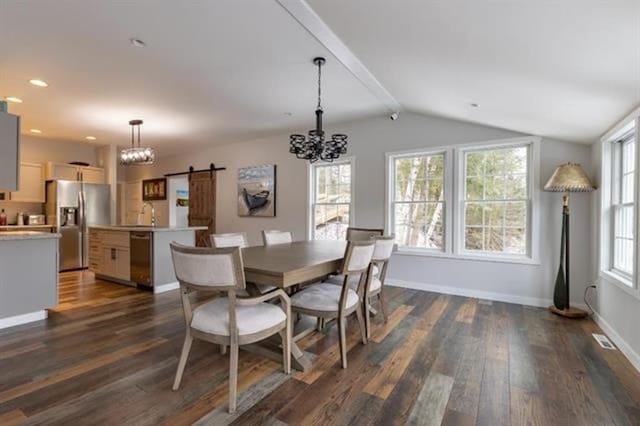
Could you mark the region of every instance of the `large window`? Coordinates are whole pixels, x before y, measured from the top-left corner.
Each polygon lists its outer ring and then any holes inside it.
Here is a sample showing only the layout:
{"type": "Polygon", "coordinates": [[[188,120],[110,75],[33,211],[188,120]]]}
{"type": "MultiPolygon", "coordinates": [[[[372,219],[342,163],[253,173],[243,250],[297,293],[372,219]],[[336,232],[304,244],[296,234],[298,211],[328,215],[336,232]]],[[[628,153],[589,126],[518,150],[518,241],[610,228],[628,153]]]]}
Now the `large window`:
{"type": "Polygon", "coordinates": [[[611,205],[613,232],[612,262],[611,266],[614,271],[628,278],[632,278],[634,266],[634,216],[635,192],[634,188],[635,176],[635,139],[631,133],[613,143],[611,191],[612,199],[611,205]]]}
{"type": "Polygon", "coordinates": [[[464,183],[464,196],[463,200],[464,212],[464,251],[475,252],[504,253],[522,255],[527,254],[527,230],[529,202],[528,179],[528,146],[511,147],[464,152],[462,176],[464,183]]]}
{"type": "Polygon", "coordinates": [[[392,222],[397,243],[404,247],[416,247],[441,250],[444,248],[444,229],[443,225],[444,213],[444,153],[435,153],[393,158],[394,188],[392,193],[391,206],[392,222]]]}
{"type": "Polygon", "coordinates": [[[535,238],[538,214],[537,191],[532,183],[538,180],[539,137],[524,137],[483,143],[443,147],[420,151],[388,153],[387,230],[395,233],[400,253],[522,263],[538,263],[538,242],[535,238]]]}
{"type": "Polygon", "coordinates": [[[343,240],[346,236],[346,231],[350,224],[350,219],[352,215],[352,162],[347,160],[339,162],[316,164],[310,166],[311,195],[310,218],[311,238],[323,240],[343,240]]]}

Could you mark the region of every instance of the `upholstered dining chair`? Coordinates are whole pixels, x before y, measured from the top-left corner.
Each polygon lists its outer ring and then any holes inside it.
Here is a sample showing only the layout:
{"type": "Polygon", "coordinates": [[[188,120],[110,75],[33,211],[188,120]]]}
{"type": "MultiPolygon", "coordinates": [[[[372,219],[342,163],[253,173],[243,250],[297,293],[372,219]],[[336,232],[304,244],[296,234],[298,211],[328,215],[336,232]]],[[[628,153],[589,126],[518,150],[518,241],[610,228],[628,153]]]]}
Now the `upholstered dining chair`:
{"type": "Polygon", "coordinates": [[[179,388],[193,339],[196,338],[230,348],[229,387],[229,412],[233,413],[236,409],[237,390],[238,356],[239,346],[254,343],[276,334],[280,335],[282,340],[284,373],[290,374],[290,351],[292,334],[290,299],[282,289],[255,298],[236,298],[236,292],[246,287],[240,248],[203,248],[189,247],[172,243],[171,250],[175,273],[180,285],[182,301],[186,325],[186,334],[173,386],[173,391],[179,388]],[[226,293],[226,297],[219,297],[192,309],[189,296],[192,291],[220,292],[226,293]],[[265,302],[276,297],[280,299],[280,305],[265,302]]]}
{"type": "Polygon", "coordinates": [[[384,233],[384,229],[373,229],[363,228],[347,227],[346,237],[347,241],[363,241],[371,239],[373,237],[382,236],[384,233]]]}
{"type": "Polygon", "coordinates": [[[263,230],[262,232],[263,242],[265,246],[278,244],[291,243],[293,239],[292,233],[287,231],[271,230],[263,230]]]}
{"type": "MultiPolygon", "coordinates": [[[[395,234],[387,236],[380,236],[371,238],[375,243],[374,253],[372,257],[372,276],[369,281],[369,286],[364,288],[363,293],[363,300],[367,300],[365,312],[365,323],[367,331],[367,338],[370,338],[370,314],[372,310],[371,305],[371,300],[377,295],[380,308],[385,323],[388,321],[387,312],[383,295],[383,289],[387,272],[388,264],[395,247],[395,234]]],[[[330,278],[325,282],[336,285],[342,285],[345,278],[341,273],[330,278]]],[[[357,277],[352,276],[349,280],[349,284],[351,288],[357,291],[360,281],[357,277]]]]}
{"type": "Polygon", "coordinates": [[[211,234],[210,236],[212,247],[217,248],[237,247],[242,248],[248,247],[248,239],[246,233],[242,232],[237,233],[231,233],[211,234]]]}
{"type": "Polygon", "coordinates": [[[367,344],[366,331],[361,302],[363,296],[349,286],[349,282],[352,276],[358,277],[361,283],[360,290],[365,288],[367,277],[371,277],[371,261],[375,247],[375,241],[358,241],[348,242],[340,272],[345,277],[342,286],[338,286],[327,283],[317,283],[307,287],[291,296],[291,304],[293,312],[319,318],[325,321],[337,318],[342,368],[347,368],[346,325],[346,318],[355,312],[358,320],[363,344],[367,344]]]}
{"type": "MultiPolygon", "coordinates": [[[[248,239],[246,233],[242,232],[237,233],[233,233],[211,234],[210,236],[212,247],[217,248],[224,248],[235,247],[244,248],[248,247],[248,239]]],[[[258,294],[265,294],[276,289],[276,287],[270,285],[255,283],[250,283],[250,291],[253,287],[257,288],[258,294]]],[[[251,292],[245,290],[238,293],[240,296],[244,297],[251,294],[251,292]]],[[[255,293],[254,289],[252,293],[255,293]]]]}

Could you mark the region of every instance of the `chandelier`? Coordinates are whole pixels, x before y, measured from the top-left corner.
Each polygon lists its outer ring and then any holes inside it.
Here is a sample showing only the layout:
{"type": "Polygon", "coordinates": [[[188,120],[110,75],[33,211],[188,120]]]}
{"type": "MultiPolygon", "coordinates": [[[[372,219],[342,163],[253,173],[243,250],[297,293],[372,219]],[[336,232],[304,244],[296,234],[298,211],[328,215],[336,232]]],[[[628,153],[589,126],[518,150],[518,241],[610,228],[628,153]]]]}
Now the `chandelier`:
{"type": "Polygon", "coordinates": [[[325,58],[321,57],[315,57],[313,63],[318,66],[318,100],[315,112],[316,118],[316,129],[308,131],[308,139],[303,134],[292,134],[290,137],[290,153],[295,154],[297,158],[307,160],[313,163],[319,160],[330,162],[336,159],[341,155],[347,153],[347,142],[348,136],[344,134],[333,134],[331,140],[325,141],[325,133],[322,127],[322,118],[323,112],[321,104],[321,68],[325,63],[325,58]]]}
{"type": "Polygon", "coordinates": [[[125,165],[146,165],[153,164],[155,159],[155,152],[153,148],[147,147],[142,147],[140,143],[140,127],[143,123],[143,120],[137,119],[129,121],[129,125],[131,126],[131,147],[121,150],[120,157],[120,164],[125,165]],[[137,146],[135,146],[134,137],[134,131],[137,126],[137,146]]]}

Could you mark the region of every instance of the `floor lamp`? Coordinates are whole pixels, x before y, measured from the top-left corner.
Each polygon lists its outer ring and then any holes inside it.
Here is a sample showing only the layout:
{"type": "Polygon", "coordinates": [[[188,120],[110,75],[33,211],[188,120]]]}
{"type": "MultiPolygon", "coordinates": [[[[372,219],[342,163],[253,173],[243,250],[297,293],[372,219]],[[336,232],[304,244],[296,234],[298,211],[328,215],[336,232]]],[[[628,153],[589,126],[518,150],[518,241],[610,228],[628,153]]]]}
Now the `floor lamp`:
{"type": "Polygon", "coordinates": [[[568,163],[558,166],[544,188],[545,191],[558,192],[564,192],[563,199],[561,245],[560,263],[554,289],[553,305],[548,308],[553,313],[570,318],[582,318],[587,316],[587,312],[581,309],[570,307],[570,271],[569,256],[570,252],[569,213],[569,192],[589,192],[595,189],[580,164],[568,163]]]}

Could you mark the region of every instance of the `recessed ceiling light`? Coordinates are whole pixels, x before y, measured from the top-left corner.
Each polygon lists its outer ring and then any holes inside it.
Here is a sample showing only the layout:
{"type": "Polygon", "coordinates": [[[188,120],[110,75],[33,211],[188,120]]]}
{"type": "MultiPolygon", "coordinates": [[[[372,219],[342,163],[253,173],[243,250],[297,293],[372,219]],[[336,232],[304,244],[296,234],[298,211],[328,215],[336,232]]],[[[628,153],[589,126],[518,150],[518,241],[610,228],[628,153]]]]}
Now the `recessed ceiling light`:
{"type": "Polygon", "coordinates": [[[137,38],[131,38],[130,41],[131,44],[136,47],[146,47],[146,43],[143,41],[137,38]]]}
{"type": "Polygon", "coordinates": [[[23,101],[22,99],[17,97],[12,96],[9,96],[5,97],[5,100],[9,102],[16,103],[22,103],[23,101]]]}
{"type": "Polygon", "coordinates": [[[475,103],[470,103],[470,106],[474,108],[478,108],[479,106],[479,104],[474,102],[475,103]]]}
{"type": "Polygon", "coordinates": [[[28,81],[32,84],[32,85],[40,87],[48,87],[48,83],[42,80],[38,79],[32,79],[28,81]]]}
{"type": "Polygon", "coordinates": [[[86,136],[85,139],[91,141],[95,141],[97,138],[94,136],[86,136]]]}
{"type": "Polygon", "coordinates": [[[293,116],[293,113],[291,112],[285,112],[284,114],[285,116],[289,116],[289,117],[293,116]]]}
{"type": "Polygon", "coordinates": [[[42,132],[42,131],[38,129],[33,128],[29,130],[31,131],[29,132],[36,134],[41,134],[42,132]]]}

